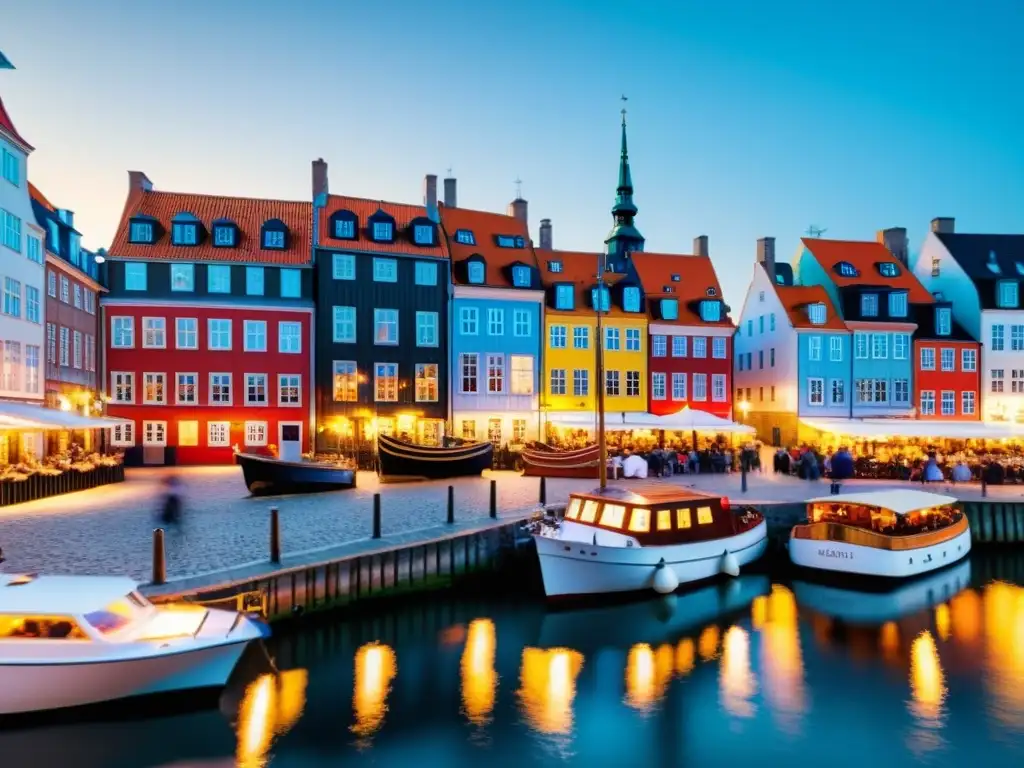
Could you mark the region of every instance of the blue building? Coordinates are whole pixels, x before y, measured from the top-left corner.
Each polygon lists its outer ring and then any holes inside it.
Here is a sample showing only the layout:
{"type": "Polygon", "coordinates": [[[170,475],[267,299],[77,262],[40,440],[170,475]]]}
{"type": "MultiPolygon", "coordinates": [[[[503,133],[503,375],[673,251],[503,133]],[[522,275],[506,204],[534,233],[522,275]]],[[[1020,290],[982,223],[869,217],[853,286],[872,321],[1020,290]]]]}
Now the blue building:
{"type": "Polygon", "coordinates": [[[452,432],[457,437],[492,441],[496,446],[519,445],[538,438],[539,426],[538,392],[540,387],[543,292],[536,257],[528,230],[526,201],[518,198],[509,205],[509,216],[456,207],[454,178],[444,181],[444,205],[440,207],[441,224],[447,239],[452,266],[451,355],[452,432]]]}

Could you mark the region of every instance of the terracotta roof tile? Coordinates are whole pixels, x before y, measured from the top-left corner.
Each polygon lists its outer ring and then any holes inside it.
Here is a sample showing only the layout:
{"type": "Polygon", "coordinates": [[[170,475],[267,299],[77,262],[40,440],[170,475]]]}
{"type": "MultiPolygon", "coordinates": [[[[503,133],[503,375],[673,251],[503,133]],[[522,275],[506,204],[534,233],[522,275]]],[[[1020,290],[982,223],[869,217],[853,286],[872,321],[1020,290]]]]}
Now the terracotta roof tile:
{"type": "Polygon", "coordinates": [[[794,328],[809,328],[825,330],[847,330],[846,326],[836,310],[824,287],[820,286],[786,286],[775,284],[774,288],[779,299],[786,311],[790,321],[794,328]],[[824,324],[811,324],[807,309],[808,305],[821,303],[825,305],[826,320],[824,324]]]}
{"type": "Polygon", "coordinates": [[[30,180],[28,186],[31,198],[51,212],[55,212],[55,207],[50,202],[30,180]]]}
{"type": "Polygon", "coordinates": [[[11,140],[22,147],[30,153],[34,148],[20,135],[3,103],[2,98],[0,98],[0,133],[7,135],[11,140]]]}
{"type": "Polygon", "coordinates": [[[817,258],[821,266],[837,286],[843,287],[855,285],[888,287],[906,289],[911,303],[933,303],[933,297],[917,279],[912,272],[899,262],[882,243],[871,241],[848,241],[802,238],[802,245],[817,258]],[[877,265],[884,262],[895,263],[899,269],[899,274],[894,277],[883,276],[879,273],[877,265]],[[842,276],[834,266],[841,262],[848,262],[860,273],[855,276],[842,276]]]}
{"type": "Polygon", "coordinates": [[[678,319],[674,321],[658,320],[665,323],[678,325],[733,326],[732,320],[724,313],[720,321],[710,322],[702,320],[699,314],[699,300],[715,298],[722,299],[721,288],[713,265],[709,257],[703,256],[631,252],[630,257],[639,276],[650,308],[656,300],[664,298],[678,298],[678,319]],[[708,289],[714,289],[714,294],[709,296],[708,289]]]}
{"type": "Polygon", "coordinates": [[[436,229],[436,244],[432,246],[419,246],[414,243],[410,225],[417,218],[429,218],[426,206],[374,200],[329,194],[325,208],[319,213],[318,239],[319,247],[346,250],[353,250],[377,253],[395,253],[419,256],[432,256],[443,258],[448,257],[448,248],[440,228],[436,229]],[[330,229],[330,221],[333,214],[345,210],[352,212],[358,219],[357,236],[355,240],[333,238],[330,229]],[[382,211],[395,221],[395,237],[393,242],[376,242],[371,237],[366,223],[377,211],[382,211]]]}
{"type": "MultiPolygon", "coordinates": [[[[568,312],[556,310],[549,306],[546,310],[546,314],[594,314],[590,300],[590,291],[597,285],[597,274],[601,254],[594,252],[579,252],[535,249],[543,285],[548,288],[557,284],[572,283],[575,287],[575,310],[568,312]],[[548,262],[557,262],[561,264],[561,272],[551,272],[548,262]]],[[[613,299],[610,311],[602,316],[644,317],[635,313],[625,313],[613,299]]],[[[605,282],[609,289],[627,276],[621,273],[609,273],[605,272],[605,282]]]]}
{"type": "MultiPolygon", "coordinates": [[[[441,206],[440,211],[441,222],[447,236],[449,252],[453,265],[474,255],[482,256],[486,264],[486,286],[507,288],[512,286],[511,277],[507,268],[518,262],[537,268],[537,259],[530,241],[528,227],[515,217],[495,213],[441,206]],[[520,248],[498,246],[497,236],[521,237],[524,245],[520,248]],[[465,244],[458,241],[457,232],[464,229],[472,233],[476,245],[465,244]]],[[[465,284],[464,271],[453,269],[453,279],[458,284],[465,284]]]]}
{"type": "Polygon", "coordinates": [[[109,253],[113,258],[201,261],[217,261],[298,265],[311,263],[312,204],[308,202],[286,201],[158,191],[134,191],[128,198],[109,253]],[[171,222],[178,213],[187,213],[196,217],[208,231],[198,246],[175,246],[171,244],[171,222]],[[163,229],[153,245],[129,243],[130,220],[137,216],[147,216],[157,220],[163,229]],[[265,221],[280,219],[288,228],[287,248],[283,250],[262,249],[260,240],[261,228],[265,221]],[[238,240],[235,247],[214,247],[212,243],[212,221],[228,218],[238,226],[238,240]]]}

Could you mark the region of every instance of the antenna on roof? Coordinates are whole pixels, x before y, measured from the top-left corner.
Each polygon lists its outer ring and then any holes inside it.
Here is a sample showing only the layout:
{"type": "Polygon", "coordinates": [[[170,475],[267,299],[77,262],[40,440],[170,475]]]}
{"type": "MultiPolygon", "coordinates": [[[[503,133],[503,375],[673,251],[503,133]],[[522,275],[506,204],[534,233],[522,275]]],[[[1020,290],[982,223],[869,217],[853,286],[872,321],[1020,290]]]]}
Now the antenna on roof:
{"type": "Polygon", "coordinates": [[[814,225],[810,225],[806,231],[805,234],[809,236],[809,237],[818,238],[827,231],[827,228],[821,228],[814,225]]]}
{"type": "Polygon", "coordinates": [[[452,169],[453,168],[449,167],[446,172],[447,172],[447,177],[450,178],[452,177],[452,169]]]}
{"type": "Polygon", "coordinates": [[[522,181],[518,176],[514,182],[516,186],[516,200],[522,200],[522,193],[521,195],[522,188],[522,181]]]}

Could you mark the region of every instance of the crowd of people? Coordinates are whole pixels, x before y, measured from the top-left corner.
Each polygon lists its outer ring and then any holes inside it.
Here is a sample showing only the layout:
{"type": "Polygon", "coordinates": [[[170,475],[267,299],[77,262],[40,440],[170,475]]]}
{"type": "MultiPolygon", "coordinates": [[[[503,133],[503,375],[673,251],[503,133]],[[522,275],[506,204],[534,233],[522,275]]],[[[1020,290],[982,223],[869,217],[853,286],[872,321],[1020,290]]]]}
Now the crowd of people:
{"type": "Polygon", "coordinates": [[[644,449],[630,444],[619,450],[612,450],[608,460],[614,476],[630,478],[665,477],[680,474],[710,474],[737,471],[742,467],[749,471],[761,471],[760,443],[750,443],[735,451],[723,443],[715,442],[699,450],[692,448],[688,451],[682,447],[655,447],[644,449]]]}

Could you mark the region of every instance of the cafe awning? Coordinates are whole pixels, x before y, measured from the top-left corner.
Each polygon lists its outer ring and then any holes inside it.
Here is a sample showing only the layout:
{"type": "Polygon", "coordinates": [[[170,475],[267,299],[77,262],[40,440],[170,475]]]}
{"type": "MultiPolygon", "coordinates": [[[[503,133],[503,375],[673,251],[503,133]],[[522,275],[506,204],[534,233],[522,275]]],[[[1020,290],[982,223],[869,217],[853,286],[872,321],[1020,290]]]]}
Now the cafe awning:
{"type": "MultiPolygon", "coordinates": [[[[674,414],[660,416],[648,413],[625,413],[621,412],[605,413],[605,431],[661,430],[685,432],[744,433],[753,433],[756,429],[714,415],[707,412],[686,407],[674,414]]],[[[548,412],[546,421],[554,426],[578,429],[595,429],[596,414],[589,412],[548,412]]]]}
{"type": "Polygon", "coordinates": [[[74,411],[65,411],[28,403],[0,401],[0,430],[6,431],[19,430],[76,430],[100,428],[109,428],[129,421],[124,419],[96,416],[86,416],[74,411]]]}
{"type": "Polygon", "coordinates": [[[801,422],[806,426],[819,431],[836,435],[857,438],[883,440],[889,437],[945,439],[981,439],[1024,438],[1024,425],[1005,422],[916,420],[912,419],[848,419],[802,418],[801,422]]]}

